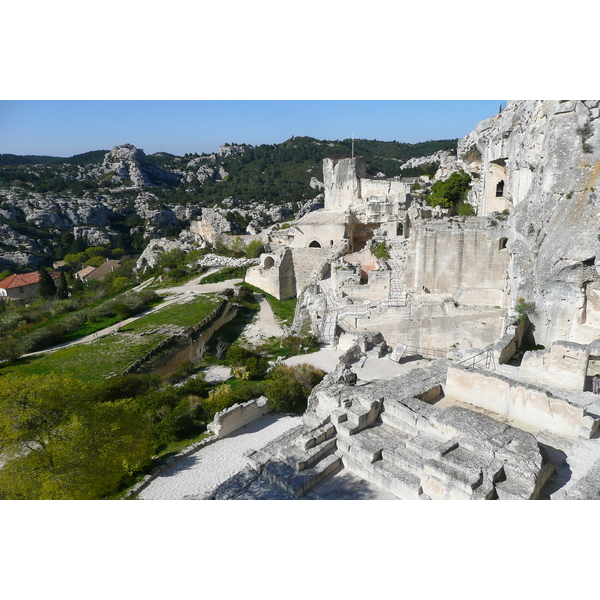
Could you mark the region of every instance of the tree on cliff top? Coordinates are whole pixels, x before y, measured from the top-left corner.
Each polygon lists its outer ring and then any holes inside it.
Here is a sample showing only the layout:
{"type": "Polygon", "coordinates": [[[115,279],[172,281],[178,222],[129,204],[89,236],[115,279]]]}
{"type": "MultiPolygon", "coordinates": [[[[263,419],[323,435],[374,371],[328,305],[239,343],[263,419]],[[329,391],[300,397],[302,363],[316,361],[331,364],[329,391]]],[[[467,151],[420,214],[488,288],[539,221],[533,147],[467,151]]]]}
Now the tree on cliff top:
{"type": "Polygon", "coordinates": [[[433,206],[440,206],[443,208],[450,208],[465,200],[467,194],[470,188],[471,178],[469,174],[463,171],[453,173],[448,179],[441,181],[437,181],[431,186],[431,191],[426,200],[428,205],[433,206]]]}

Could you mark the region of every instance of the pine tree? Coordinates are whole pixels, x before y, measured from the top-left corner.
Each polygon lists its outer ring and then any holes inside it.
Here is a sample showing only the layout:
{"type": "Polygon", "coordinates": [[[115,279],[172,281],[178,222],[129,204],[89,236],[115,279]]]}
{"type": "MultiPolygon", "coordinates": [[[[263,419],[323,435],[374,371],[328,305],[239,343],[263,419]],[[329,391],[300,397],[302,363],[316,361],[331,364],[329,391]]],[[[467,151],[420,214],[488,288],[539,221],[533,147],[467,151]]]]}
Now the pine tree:
{"type": "Polygon", "coordinates": [[[57,289],[56,294],[59,299],[67,299],[69,295],[67,282],[66,278],[65,273],[61,271],[58,285],[57,289]]]}
{"type": "Polygon", "coordinates": [[[39,271],[40,275],[40,285],[39,292],[42,297],[47,298],[53,297],[56,295],[57,289],[52,278],[45,268],[41,267],[39,271]]]}

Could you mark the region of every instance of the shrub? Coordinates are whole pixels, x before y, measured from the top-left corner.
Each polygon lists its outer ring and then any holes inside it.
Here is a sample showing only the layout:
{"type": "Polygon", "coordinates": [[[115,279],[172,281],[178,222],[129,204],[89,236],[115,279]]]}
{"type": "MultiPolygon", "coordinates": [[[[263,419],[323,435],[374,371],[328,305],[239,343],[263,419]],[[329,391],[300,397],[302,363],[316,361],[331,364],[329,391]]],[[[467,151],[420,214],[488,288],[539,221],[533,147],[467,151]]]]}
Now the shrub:
{"type": "Polygon", "coordinates": [[[516,308],[515,306],[516,311],[519,315],[519,322],[525,322],[527,315],[533,313],[535,310],[536,306],[534,302],[526,302],[522,297],[517,300],[516,308]]]}
{"type": "Polygon", "coordinates": [[[159,381],[158,377],[146,374],[129,374],[110,378],[101,382],[95,386],[92,397],[95,402],[109,402],[128,398],[132,398],[146,393],[154,389],[158,386],[159,381]]]}
{"type": "Polygon", "coordinates": [[[246,258],[258,258],[264,251],[264,247],[261,239],[251,241],[246,247],[245,250],[245,254],[246,258]]]}
{"type": "Polygon", "coordinates": [[[40,327],[32,331],[24,337],[21,343],[21,352],[24,353],[34,352],[58,344],[62,342],[64,334],[64,328],[59,325],[50,324],[44,327],[40,327]]]}
{"type": "Polygon", "coordinates": [[[471,178],[467,173],[463,171],[453,173],[446,181],[438,181],[433,184],[431,188],[431,192],[427,197],[427,203],[431,206],[440,206],[443,208],[450,208],[466,198],[471,178]]]}
{"type": "Polygon", "coordinates": [[[278,377],[266,383],[266,394],[269,404],[274,411],[279,412],[301,412],[305,407],[306,396],[300,383],[292,378],[282,377],[278,377]]]}
{"type": "Polygon", "coordinates": [[[472,205],[468,203],[464,202],[460,203],[459,203],[457,207],[457,211],[458,215],[465,216],[471,216],[475,215],[475,211],[472,205]]]}
{"type": "Polygon", "coordinates": [[[374,244],[371,245],[371,252],[376,258],[381,259],[389,259],[390,257],[385,240],[376,245],[374,244]]]}
{"type": "Polygon", "coordinates": [[[275,367],[269,374],[269,378],[265,386],[265,393],[272,408],[278,412],[303,412],[306,408],[306,402],[313,387],[321,381],[325,374],[322,370],[313,367],[307,364],[292,367],[282,364],[275,367]]]}
{"type": "Polygon", "coordinates": [[[226,356],[227,360],[234,366],[244,366],[247,359],[251,357],[252,355],[251,351],[241,346],[237,345],[232,345],[227,351],[226,356]]]}

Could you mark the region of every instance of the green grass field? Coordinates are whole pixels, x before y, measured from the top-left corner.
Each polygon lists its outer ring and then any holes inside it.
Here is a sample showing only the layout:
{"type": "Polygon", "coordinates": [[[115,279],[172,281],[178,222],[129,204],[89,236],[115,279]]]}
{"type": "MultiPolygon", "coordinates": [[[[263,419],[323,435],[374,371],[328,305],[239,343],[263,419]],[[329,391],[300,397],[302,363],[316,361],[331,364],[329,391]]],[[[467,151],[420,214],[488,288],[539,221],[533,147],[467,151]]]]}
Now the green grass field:
{"type": "Polygon", "coordinates": [[[109,335],[89,343],[77,345],[52,352],[47,354],[23,358],[16,362],[0,369],[0,374],[17,373],[23,376],[55,373],[73,376],[89,382],[103,380],[112,373],[120,374],[129,366],[169,335],[167,331],[150,333],[142,336],[138,335],[160,327],[176,326],[188,328],[198,323],[218,305],[221,299],[213,295],[197,296],[186,304],[173,304],[161,310],[141,318],[122,328],[119,333],[109,335]]]}

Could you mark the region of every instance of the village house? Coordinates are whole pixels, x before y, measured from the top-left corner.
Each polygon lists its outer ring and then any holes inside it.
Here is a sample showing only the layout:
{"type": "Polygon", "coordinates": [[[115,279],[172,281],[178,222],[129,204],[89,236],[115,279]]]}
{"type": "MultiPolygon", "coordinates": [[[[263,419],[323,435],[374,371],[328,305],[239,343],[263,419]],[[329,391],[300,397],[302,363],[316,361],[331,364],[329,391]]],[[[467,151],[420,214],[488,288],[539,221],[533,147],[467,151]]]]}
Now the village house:
{"type": "MultiPolygon", "coordinates": [[[[34,273],[19,274],[11,275],[0,282],[0,298],[7,298],[16,301],[24,301],[29,300],[34,297],[39,290],[40,284],[40,272],[32,272],[34,273]]],[[[49,273],[57,285],[60,275],[58,272],[49,273]]]]}

